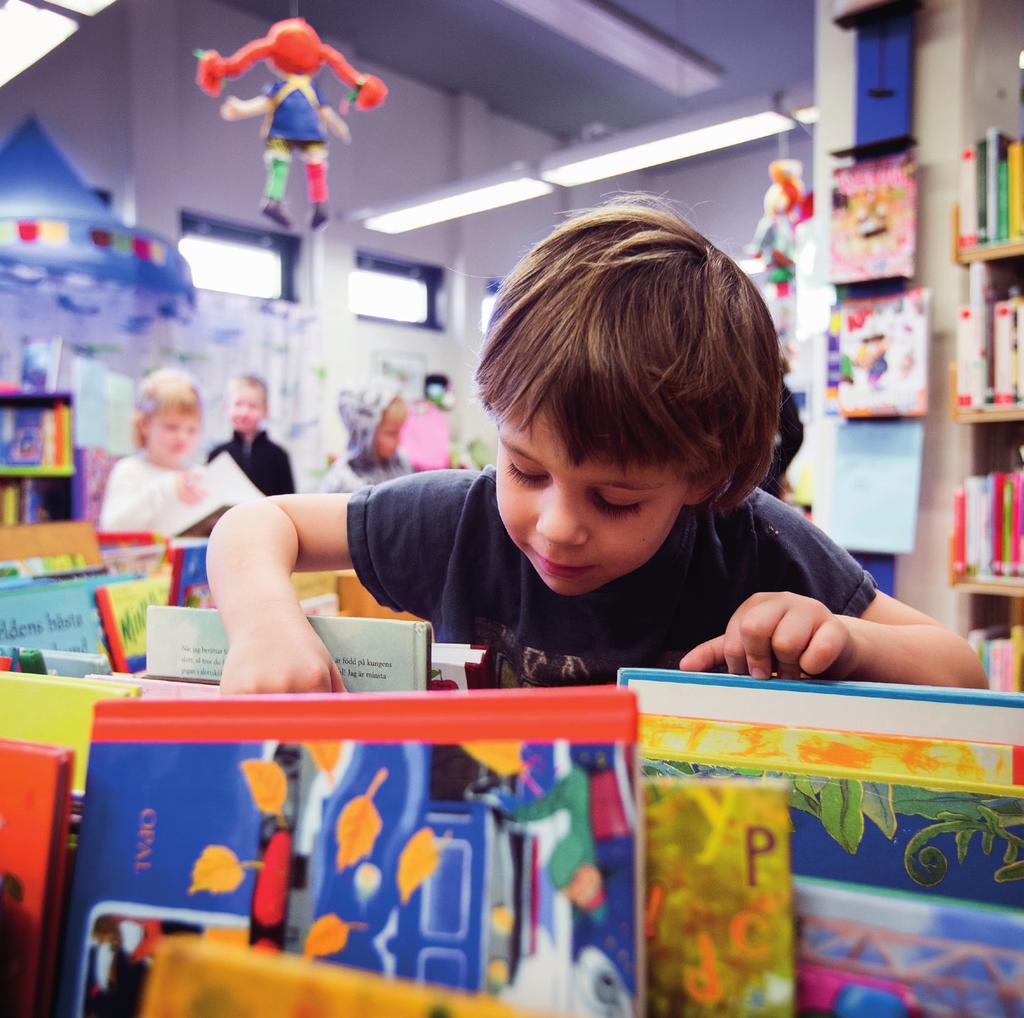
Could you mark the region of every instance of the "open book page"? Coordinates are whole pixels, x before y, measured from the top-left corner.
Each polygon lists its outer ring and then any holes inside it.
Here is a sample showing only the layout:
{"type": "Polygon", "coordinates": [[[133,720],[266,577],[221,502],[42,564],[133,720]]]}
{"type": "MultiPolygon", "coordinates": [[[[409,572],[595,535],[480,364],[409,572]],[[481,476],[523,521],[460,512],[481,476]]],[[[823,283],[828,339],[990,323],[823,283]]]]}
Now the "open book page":
{"type": "Polygon", "coordinates": [[[264,498],[263,494],[248,478],[230,455],[224,451],[205,467],[201,468],[205,497],[199,503],[187,504],[177,499],[169,503],[156,529],[169,536],[176,536],[185,533],[209,533],[217,518],[228,508],[234,505],[264,498]]]}

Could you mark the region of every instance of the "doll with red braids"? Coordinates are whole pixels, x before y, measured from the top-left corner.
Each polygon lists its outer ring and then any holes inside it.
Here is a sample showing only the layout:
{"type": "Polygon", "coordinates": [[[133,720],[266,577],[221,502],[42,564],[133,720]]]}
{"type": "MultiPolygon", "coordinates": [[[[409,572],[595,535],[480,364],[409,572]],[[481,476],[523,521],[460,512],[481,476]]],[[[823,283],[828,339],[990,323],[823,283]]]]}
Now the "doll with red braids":
{"type": "Polygon", "coordinates": [[[328,219],[327,151],[325,127],[347,142],[351,138],[345,121],[325,102],[313,79],[325,63],[352,90],[340,105],[340,112],[345,113],[352,101],[357,109],[368,110],[382,103],[388,90],[377,76],[359,74],[338,51],[322,42],[313,28],[302,18],[293,18],[275,23],[264,38],[252,41],[227,58],[212,49],[199,54],[196,83],[210,95],[219,95],[224,79],[238,77],[262,59],[280,79],[267,87],[262,95],[244,101],[229,95],[219,110],[225,121],[263,115],[265,119],[267,178],[262,213],[285,227],[292,226],[283,201],[293,152],[297,152],[305,164],[309,199],[312,206],[311,229],[322,227],[328,219]]]}

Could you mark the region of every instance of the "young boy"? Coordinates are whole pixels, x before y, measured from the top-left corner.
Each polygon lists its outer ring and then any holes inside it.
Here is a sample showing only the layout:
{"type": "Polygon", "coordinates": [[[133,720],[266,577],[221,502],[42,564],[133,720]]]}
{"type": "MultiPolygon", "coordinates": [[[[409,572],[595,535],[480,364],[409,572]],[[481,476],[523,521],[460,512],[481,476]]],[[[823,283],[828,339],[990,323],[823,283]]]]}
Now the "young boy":
{"type": "Polygon", "coordinates": [[[341,690],[338,670],[300,612],[289,579],[290,570],[354,567],[362,583],[384,604],[430,619],[438,641],[488,643],[503,655],[513,680],[530,685],[611,683],[619,666],[663,666],[795,678],[802,675],[971,686],[985,684],[980,663],[965,641],[921,613],[875,590],[873,581],[854,560],[794,510],[755,489],[769,467],[778,420],[782,368],[776,334],[761,296],[737,266],[665,206],[636,198],[599,208],[563,224],[525,256],[501,287],[477,372],[480,399],[500,431],[496,470],[420,473],[355,493],[286,498],[232,508],[213,531],[208,562],[211,585],[231,640],[221,688],[226,692],[341,690]]]}
{"type": "Polygon", "coordinates": [[[293,494],[295,489],[289,457],[284,449],[271,441],[261,426],[268,413],[267,389],[263,380],[256,375],[244,374],[231,379],[229,388],[227,409],[234,430],[233,439],[214,448],[209,455],[209,461],[222,452],[227,451],[253,483],[267,496],[293,494]]]}

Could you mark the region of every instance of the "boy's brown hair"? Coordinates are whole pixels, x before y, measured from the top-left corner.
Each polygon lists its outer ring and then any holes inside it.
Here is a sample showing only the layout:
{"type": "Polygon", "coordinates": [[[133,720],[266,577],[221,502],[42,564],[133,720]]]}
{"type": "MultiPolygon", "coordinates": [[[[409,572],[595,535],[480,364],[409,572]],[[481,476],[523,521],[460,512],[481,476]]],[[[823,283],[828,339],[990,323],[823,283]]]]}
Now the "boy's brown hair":
{"type": "Polygon", "coordinates": [[[250,373],[235,375],[231,380],[232,385],[235,387],[241,386],[253,389],[260,393],[264,406],[268,407],[268,392],[267,385],[263,378],[258,375],[250,373]]]}
{"type": "Polygon", "coordinates": [[[783,359],[775,328],[760,293],[742,270],[661,200],[638,196],[618,199],[567,221],[525,255],[500,286],[475,378],[484,409],[497,421],[528,427],[540,413],[563,438],[566,453],[574,463],[597,459],[622,466],[678,463],[681,473],[703,487],[709,500],[720,509],[736,506],[764,479],[770,465],[779,419],[783,359]]]}
{"type": "Polygon", "coordinates": [[[133,421],[133,436],[135,447],[142,449],[146,442],[144,425],[154,416],[161,413],[177,413],[194,417],[201,422],[202,414],[202,404],[198,388],[190,376],[184,372],[173,368],[162,368],[150,372],[140,384],[133,421]]]}

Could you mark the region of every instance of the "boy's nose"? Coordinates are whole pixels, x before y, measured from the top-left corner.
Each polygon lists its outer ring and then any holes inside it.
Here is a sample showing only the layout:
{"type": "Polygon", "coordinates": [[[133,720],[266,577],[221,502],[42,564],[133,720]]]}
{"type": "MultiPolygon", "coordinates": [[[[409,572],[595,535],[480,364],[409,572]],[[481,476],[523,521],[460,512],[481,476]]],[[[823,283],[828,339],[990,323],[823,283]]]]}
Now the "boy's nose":
{"type": "Polygon", "coordinates": [[[586,532],[578,517],[564,500],[559,498],[551,498],[544,501],[541,505],[536,524],[537,533],[552,545],[578,545],[586,542],[586,532]]]}

